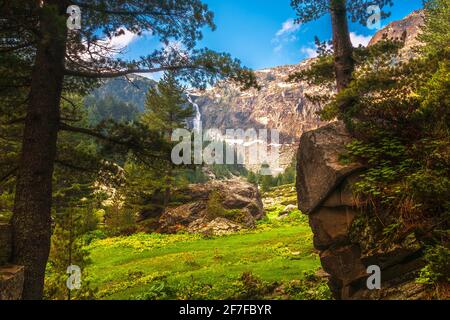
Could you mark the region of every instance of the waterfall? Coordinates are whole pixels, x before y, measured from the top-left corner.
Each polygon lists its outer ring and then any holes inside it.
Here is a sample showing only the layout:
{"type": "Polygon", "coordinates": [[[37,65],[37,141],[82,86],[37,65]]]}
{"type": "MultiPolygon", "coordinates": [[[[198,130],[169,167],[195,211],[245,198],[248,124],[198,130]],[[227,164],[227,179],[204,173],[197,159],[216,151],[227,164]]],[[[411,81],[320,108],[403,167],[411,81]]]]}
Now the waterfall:
{"type": "Polygon", "coordinates": [[[200,110],[198,104],[197,105],[194,101],[193,103],[191,96],[188,94],[187,96],[188,102],[194,106],[195,112],[196,113],[194,118],[193,121],[193,125],[194,131],[199,132],[201,131],[202,123],[200,110]]]}

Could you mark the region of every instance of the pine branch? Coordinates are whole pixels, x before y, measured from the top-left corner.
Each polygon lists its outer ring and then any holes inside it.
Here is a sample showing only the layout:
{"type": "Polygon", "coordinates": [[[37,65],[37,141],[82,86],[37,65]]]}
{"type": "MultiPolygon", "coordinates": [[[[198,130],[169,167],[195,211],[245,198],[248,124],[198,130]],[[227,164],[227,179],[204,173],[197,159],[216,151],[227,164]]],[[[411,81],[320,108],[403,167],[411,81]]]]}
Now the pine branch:
{"type": "Polygon", "coordinates": [[[6,174],[1,177],[0,178],[0,183],[5,181],[17,172],[18,168],[18,166],[15,167],[6,173],[6,174]]]}
{"type": "Polygon", "coordinates": [[[65,75],[80,77],[91,78],[113,78],[123,76],[130,74],[139,73],[154,73],[164,71],[174,71],[184,69],[188,69],[201,68],[200,66],[188,65],[183,66],[170,66],[154,68],[146,69],[130,69],[121,71],[107,72],[88,72],[72,70],[65,69],[65,75]]]}
{"type": "Polygon", "coordinates": [[[72,132],[76,133],[80,133],[86,135],[102,140],[110,142],[115,144],[124,146],[131,147],[130,143],[108,136],[90,129],[77,127],[69,125],[65,123],[60,123],[59,128],[60,130],[72,132]]]}

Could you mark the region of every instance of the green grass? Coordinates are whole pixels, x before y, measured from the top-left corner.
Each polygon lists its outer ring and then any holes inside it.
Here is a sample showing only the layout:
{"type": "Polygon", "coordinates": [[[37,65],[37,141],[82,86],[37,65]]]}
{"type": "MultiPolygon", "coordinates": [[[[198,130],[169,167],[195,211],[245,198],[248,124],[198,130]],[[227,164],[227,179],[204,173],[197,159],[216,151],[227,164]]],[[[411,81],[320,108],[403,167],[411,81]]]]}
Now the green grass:
{"type": "Polygon", "coordinates": [[[89,247],[92,263],[87,270],[91,284],[99,289],[98,297],[102,299],[130,299],[141,298],[150,292],[150,298],[167,298],[224,299],[229,298],[241,289],[239,279],[244,272],[250,272],[266,284],[275,282],[282,284],[301,279],[304,272],[312,272],[320,268],[320,262],[312,247],[312,233],[305,219],[298,214],[284,221],[278,221],[275,214],[269,210],[268,218],[258,224],[256,229],[231,235],[209,238],[198,235],[181,234],[173,235],[151,234],[137,234],[127,237],[108,238],[94,241],[89,247]]]}

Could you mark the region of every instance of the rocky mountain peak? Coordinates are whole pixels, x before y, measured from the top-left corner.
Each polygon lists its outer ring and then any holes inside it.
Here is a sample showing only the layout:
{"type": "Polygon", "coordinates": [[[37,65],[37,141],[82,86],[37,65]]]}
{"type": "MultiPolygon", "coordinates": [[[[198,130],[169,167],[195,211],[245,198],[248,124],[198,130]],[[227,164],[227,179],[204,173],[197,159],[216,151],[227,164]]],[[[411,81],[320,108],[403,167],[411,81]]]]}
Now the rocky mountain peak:
{"type": "MultiPolygon", "coordinates": [[[[294,72],[308,68],[313,63],[315,59],[307,59],[295,65],[287,65],[255,71],[261,90],[253,89],[242,93],[238,87],[230,83],[223,82],[205,91],[199,91],[191,92],[201,114],[203,129],[217,128],[223,132],[227,129],[241,129],[258,128],[276,129],[280,132],[281,154],[280,164],[283,169],[290,164],[300,137],[305,132],[323,126],[327,122],[321,121],[317,113],[323,107],[313,103],[305,97],[327,89],[302,82],[291,83],[287,82],[288,76],[294,72]]],[[[374,35],[369,45],[373,45],[385,37],[389,39],[399,39],[406,33],[405,46],[402,51],[404,57],[412,56],[412,47],[419,44],[416,37],[423,22],[423,11],[415,11],[402,20],[392,22],[374,35]]]]}
{"type": "Polygon", "coordinates": [[[407,16],[403,19],[392,22],[382,29],[375,34],[369,43],[369,46],[374,44],[386,37],[389,39],[401,39],[404,34],[406,36],[404,49],[403,47],[402,50],[404,52],[411,52],[412,47],[420,45],[419,41],[417,40],[417,36],[420,32],[420,28],[424,22],[424,14],[423,10],[418,10],[413,12],[407,16]]]}

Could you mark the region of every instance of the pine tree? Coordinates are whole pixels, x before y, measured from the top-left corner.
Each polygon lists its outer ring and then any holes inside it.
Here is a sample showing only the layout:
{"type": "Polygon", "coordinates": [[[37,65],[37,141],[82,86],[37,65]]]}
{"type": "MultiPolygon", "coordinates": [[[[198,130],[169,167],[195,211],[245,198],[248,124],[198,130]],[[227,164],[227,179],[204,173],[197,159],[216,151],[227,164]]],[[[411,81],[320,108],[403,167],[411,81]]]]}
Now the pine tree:
{"type": "MultiPolygon", "coordinates": [[[[185,97],[185,88],[179,84],[173,72],[166,72],[163,77],[159,82],[156,88],[150,88],[147,94],[147,98],[144,112],[141,118],[141,122],[151,130],[159,132],[163,139],[170,143],[172,134],[175,129],[186,128],[188,118],[194,117],[194,110],[185,97]]],[[[175,168],[172,163],[168,161],[163,172],[163,176],[161,180],[162,184],[161,186],[164,191],[164,208],[169,204],[171,194],[171,190],[174,186],[176,173],[175,168]]]]}
{"type": "Polygon", "coordinates": [[[194,112],[193,108],[188,102],[185,96],[186,88],[180,85],[173,72],[166,72],[155,88],[150,88],[147,94],[147,98],[145,106],[145,110],[141,118],[141,121],[152,130],[155,130],[161,133],[166,140],[170,141],[173,130],[179,128],[186,128],[188,118],[194,117],[194,112]]]}
{"type": "MultiPolygon", "coordinates": [[[[337,90],[340,91],[349,85],[352,79],[352,74],[355,67],[355,63],[353,59],[353,47],[350,38],[347,17],[348,15],[353,22],[358,21],[362,24],[366,24],[370,14],[366,11],[369,5],[377,5],[382,9],[387,5],[393,5],[393,0],[295,0],[291,0],[291,5],[297,14],[296,23],[305,23],[317,19],[326,14],[330,14],[332,24],[334,60],[334,73],[337,90]]],[[[382,17],[386,17],[387,13],[382,13],[382,17]]]]}
{"type": "Polygon", "coordinates": [[[63,212],[56,215],[56,221],[51,240],[51,247],[48,264],[46,272],[46,278],[45,295],[47,299],[57,300],[88,299],[93,297],[94,291],[90,288],[87,274],[85,269],[90,263],[89,255],[84,246],[83,236],[86,231],[85,219],[89,217],[91,208],[71,208],[63,212]],[[76,266],[80,268],[81,274],[81,288],[77,289],[69,289],[67,285],[68,276],[67,271],[69,266],[76,266]]]}
{"type": "Polygon", "coordinates": [[[222,203],[223,202],[223,198],[219,191],[215,190],[210,193],[207,203],[207,209],[208,217],[212,220],[218,217],[223,217],[225,214],[225,210],[222,203]]]}

